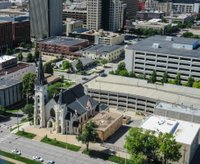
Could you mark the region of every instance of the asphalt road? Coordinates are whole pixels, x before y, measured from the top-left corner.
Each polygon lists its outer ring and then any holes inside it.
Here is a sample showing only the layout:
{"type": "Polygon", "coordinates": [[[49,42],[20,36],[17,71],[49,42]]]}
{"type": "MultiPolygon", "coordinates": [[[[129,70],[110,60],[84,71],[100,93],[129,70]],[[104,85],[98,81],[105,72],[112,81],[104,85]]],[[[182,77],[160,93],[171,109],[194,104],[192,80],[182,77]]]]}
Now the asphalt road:
{"type": "Polygon", "coordinates": [[[110,163],[112,162],[103,161],[105,160],[91,158],[78,152],[74,152],[61,148],[50,145],[33,140],[28,139],[21,137],[19,137],[15,135],[10,133],[5,125],[1,124],[0,131],[0,149],[6,151],[10,152],[13,149],[17,149],[21,151],[22,155],[23,156],[32,159],[32,156],[36,156],[35,155],[39,156],[43,158],[45,163],[50,160],[54,160],[57,164],[95,164],[110,163]]]}

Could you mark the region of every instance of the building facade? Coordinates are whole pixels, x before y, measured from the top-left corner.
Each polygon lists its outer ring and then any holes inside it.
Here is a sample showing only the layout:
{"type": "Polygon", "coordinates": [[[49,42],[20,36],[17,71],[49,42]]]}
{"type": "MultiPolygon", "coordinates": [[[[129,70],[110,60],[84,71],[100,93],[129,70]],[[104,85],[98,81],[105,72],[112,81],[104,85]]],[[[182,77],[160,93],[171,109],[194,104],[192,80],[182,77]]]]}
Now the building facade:
{"type": "Polygon", "coordinates": [[[1,35],[0,40],[0,50],[5,49],[12,46],[13,41],[12,32],[12,22],[2,21],[0,21],[0,37],[1,35]]]}
{"type": "Polygon", "coordinates": [[[39,39],[54,36],[63,34],[62,33],[62,19],[63,17],[62,12],[63,14],[62,0],[56,0],[58,1],[52,0],[42,0],[44,1],[38,0],[30,0],[29,3],[30,9],[30,13],[31,31],[31,35],[39,39]]]}
{"type": "Polygon", "coordinates": [[[199,13],[200,11],[200,1],[198,0],[173,0],[173,9],[175,12],[184,13],[199,13]]]}
{"type": "Polygon", "coordinates": [[[137,43],[133,46],[129,46],[125,48],[125,59],[126,67],[129,72],[133,71],[137,75],[144,75],[149,76],[155,70],[157,73],[159,81],[165,72],[169,73],[168,74],[170,79],[175,79],[178,73],[180,73],[182,81],[187,81],[190,76],[197,80],[200,80],[200,44],[198,39],[192,39],[177,37],[158,36],[154,36],[137,43]]]}

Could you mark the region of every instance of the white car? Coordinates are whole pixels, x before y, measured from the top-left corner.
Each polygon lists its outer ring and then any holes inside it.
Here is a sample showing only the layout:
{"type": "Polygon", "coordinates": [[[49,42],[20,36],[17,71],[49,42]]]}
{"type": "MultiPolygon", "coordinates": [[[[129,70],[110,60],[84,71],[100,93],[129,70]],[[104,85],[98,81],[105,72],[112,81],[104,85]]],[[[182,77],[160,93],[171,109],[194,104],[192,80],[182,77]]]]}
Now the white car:
{"type": "Polygon", "coordinates": [[[33,156],[32,159],[37,161],[42,162],[44,161],[41,157],[37,156],[33,156]]]}
{"type": "Polygon", "coordinates": [[[10,151],[14,154],[21,155],[21,151],[17,150],[18,149],[14,149],[10,151]]]}

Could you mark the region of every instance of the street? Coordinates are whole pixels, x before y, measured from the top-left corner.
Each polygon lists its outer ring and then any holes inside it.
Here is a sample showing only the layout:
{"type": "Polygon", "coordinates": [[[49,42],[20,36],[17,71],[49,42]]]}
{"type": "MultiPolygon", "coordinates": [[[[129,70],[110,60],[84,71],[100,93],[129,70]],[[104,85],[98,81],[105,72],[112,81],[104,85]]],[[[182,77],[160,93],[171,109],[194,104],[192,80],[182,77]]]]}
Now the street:
{"type": "Polygon", "coordinates": [[[43,158],[45,163],[50,160],[54,160],[57,164],[94,164],[94,163],[98,164],[107,163],[112,163],[99,159],[94,159],[79,152],[73,152],[65,149],[42,143],[38,141],[32,140],[17,136],[15,134],[11,134],[7,128],[7,126],[3,124],[1,124],[0,131],[0,150],[11,152],[12,149],[16,149],[22,152],[22,156],[32,159],[33,156],[39,156],[43,158]]]}

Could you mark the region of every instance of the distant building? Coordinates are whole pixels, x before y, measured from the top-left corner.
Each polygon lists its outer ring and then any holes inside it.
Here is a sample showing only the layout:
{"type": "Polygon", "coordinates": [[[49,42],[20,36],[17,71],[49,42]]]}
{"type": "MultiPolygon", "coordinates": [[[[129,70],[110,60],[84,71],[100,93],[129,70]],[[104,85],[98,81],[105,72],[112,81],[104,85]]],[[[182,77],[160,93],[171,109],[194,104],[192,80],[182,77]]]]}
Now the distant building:
{"type": "Polygon", "coordinates": [[[97,60],[101,59],[105,59],[110,62],[115,60],[119,58],[124,52],[124,46],[120,45],[107,45],[100,44],[93,46],[82,51],[82,55],[86,57],[87,57],[97,60]]]}
{"type": "Polygon", "coordinates": [[[62,35],[62,17],[63,9],[62,4],[63,0],[39,0],[30,0],[29,3],[30,8],[30,12],[31,32],[31,36],[35,37],[38,39],[55,36],[60,35],[62,35]]]}
{"type": "Polygon", "coordinates": [[[200,125],[198,124],[193,123],[179,120],[177,120],[165,117],[152,116],[147,119],[146,120],[141,126],[144,130],[149,130],[155,132],[155,135],[158,136],[160,132],[161,133],[168,133],[172,134],[175,138],[176,142],[180,143],[182,147],[181,148],[181,157],[179,161],[174,163],[183,164],[187,163],[190,164],[199,146],[199,137],[200,137],[199,133],[200,125]]]}
{"type": "MultiPolygon", "coordinates": [[[[92,59],[87,57],[81,57],[78,59],[82,62],[83,66],[83,69],[86,69],[91,67],[95,65],[95,60],[92,59]]],[[[78,62],[77,58],[76,60],[75,60],[71,63],[72,67],[72,71],[76,71],[75,72],[77,71],[76,65],[78,62]]]]}
{"type": "Polygon", "coordinates": [[[124,39],[124,35],[122,34],[115,33],[107,31],[99,30],[89,30],[91,31],[79,32],[81,33],[77,32],[74,32],[69,34],[70,37],[74,37],[78,38],[87,39],[89,40],[90,44],[101,44],[114,45],[123,43],[124,39]]]}
{"type": "Polygon", "coordinates": [[[167,26],[168,28],[169,24],[170,23],[163,23],[161,19],[152,19],[148,21],[137,21],[133,23],[133,25],[135,28],[136,29],[141,29],[139,28],[145,29],[149,29],[162,30],[164,32],[167,26]]]}
{"type": "Polygon", "coordinates": [[[46,39],[37,42],[37,48],[41,53],[45,55],[56,56],[64,56],[70,58],[72,58],[80,56],[80,54],[75,52],[76,51],[81,50],[81,49],[86,47],[89,45],[89,41],[84,39],[75,38],[69,37],[54,37],[46,39]]]}
{"type": "Polygon", "coordinates": [[[175,22],[173,23],[182,22],[180,23],[192,22],[194,18],[193,17],[191,14],[172,14],[174,15],[166,16],[163,18],[165,19],[169,22],[172,23],[175,22]]]}
{"type": "Polygon", "coordinates": [[[139,0],[122,0],[122,2],[126,4],[127,8],[126,6],[126,18],[129,19],[134,18],[135,17],[137,12],[139,9],[139,0]]]}
{"type": "Polygon", "coordinates": [[[68,37],[69,33],[71,33],[77,30],[82,28],[83,24],[83,21],[77,20],[71,18],[67,18],[66,21],[66,34],[68,37]]]}
{"type": "Polygon", "coordinates": [[[3,0],[1,1],[0,2],[0,9],[4,9],[9,8],[12,6],[11,2],[3,0]]]}
{"type": "Polygon", "coordinates": [[[184,13],[200,13],[200,1],[198,0],[173,0],[173,9],[175,12],[184,13]]]}
{"type": "Polygon", "coordinates": [[[6,69],[17,65],[17,58],[12,56],[4,55],[5,56],[0,56],[0,71],[4,69],[6,69]]]}
{"type": "Polygon", "coordinates": [[[123,119],[123,115],[121,114],[105,111],[98,113],[95,117],[91,119],[95,124],[97,126],[96,129],[97,135],[98,133],[98,138],[103,142],[115,133],[122,125],[123,119]]]}
{"type": "Polygon", "coordinates": [[[164,17],[165,13],[161,11],[147,10],[143,11],[138,11],[136,15],[136,18],[140,20],[144,20],[157,19],[162,19],[164,17]]]}
{"type": "Polygon", "coordinates": [[[0,21],[0,50],[5,49],[11,47],[13,42],[12,29],[12,23],[10,22],[4,21],[0,21]]]}
{"type": "Polygon", "coordinates": [[[191,75],[195,80],[200,80],[200,44],[198,39],[193,39],[180,37],[160,36],[153,36],[137,43],[131,46],[127,46],[125,49],[125,59],[126,67],[129,72],[132,71],[137,75],[144,75],[149,76],[155,70],[157,73],[157,79],[161,79],[164,73],[167,72],[170,79],[175,79],[177,73],[181,73],[181,81],[186,82],[191,75]]]}
{"type": "Polygon", "coordinates": [[[30,42],[31,38],[30,40],[30,23],[29,16],[23,15],[19,15],[21,16],[9,17],[0,17],[0,22],[3,21],[12,22],[12,33],[11,33],[13,37],[12,39],[13,41],[13,45],[17,45],[22,42],[30,42]]]}

